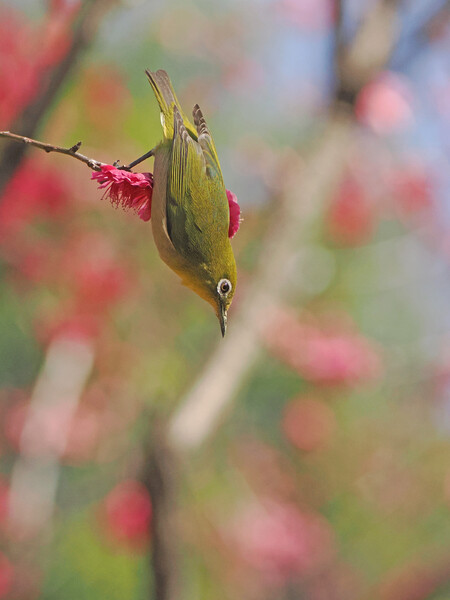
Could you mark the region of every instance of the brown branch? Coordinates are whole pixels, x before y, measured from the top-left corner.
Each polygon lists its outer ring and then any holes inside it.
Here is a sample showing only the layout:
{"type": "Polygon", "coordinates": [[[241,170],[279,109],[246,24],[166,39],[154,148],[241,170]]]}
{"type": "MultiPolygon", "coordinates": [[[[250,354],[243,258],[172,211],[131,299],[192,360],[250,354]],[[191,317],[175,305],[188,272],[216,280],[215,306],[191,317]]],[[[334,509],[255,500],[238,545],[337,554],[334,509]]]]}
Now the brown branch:
{"type": "Polygon", "coordinates": [[[177,489],[177,471],[175,454],[166,439],[165,427],[159,419],[152,419],[152,429],[147,441],[148,445],[145,452],[146,462],[142,480],[150,494],[152,502],[152,520],[151,527],[152,549],[152,565],[154,593],[151,597],[160,600],[178,600],[180,591],[179,580],[179,553],[178,548],[179,538],[176,503],[177,489]]]}
{"type": "MultiPolygon", "coordinates": [[[[107,0],[85,0],[75,23],[70,46],[63,60],[47,70],[41,78],[40,87],[34,99],[22,112],[9,128],[25,137],[33,137],[46,113],[54,101],[62,85],[72,72],[81,54],[90,43],[95,35],[99,21],[105,10],[113,4],[107,0]]],[[[12,142],[6,144],[0,157],[0,198],[6,185],[22,162],[27,145],[18,145],[12,142]]]]}
{"type": "Polygon", "coordinates": [[[70,148],[65,148],[46,143],[6,131],[0,131],[0,137],[6,138],[24,143],[24,144],[33,146],[43,150],[48,153],[52,152],[59,153],[71,156],[87,165],[91,170],[99,171],[103,163],[79,153],[78,151],[81,146],[82,142],[80,141],[70,148]]]}
{"type": "Polygon", "coordinates": [[[336,69],[338,81],[336,89],[336,100],[353,105],[357,95],[362,87],[372,79],[377,72],[385,65],[392,54],[397,38],[397,28],[398,22],[397,8],[398,0],[379,0],[363,21],[352,41],[345,47],[340,43],[336,57],[336,69]]]}

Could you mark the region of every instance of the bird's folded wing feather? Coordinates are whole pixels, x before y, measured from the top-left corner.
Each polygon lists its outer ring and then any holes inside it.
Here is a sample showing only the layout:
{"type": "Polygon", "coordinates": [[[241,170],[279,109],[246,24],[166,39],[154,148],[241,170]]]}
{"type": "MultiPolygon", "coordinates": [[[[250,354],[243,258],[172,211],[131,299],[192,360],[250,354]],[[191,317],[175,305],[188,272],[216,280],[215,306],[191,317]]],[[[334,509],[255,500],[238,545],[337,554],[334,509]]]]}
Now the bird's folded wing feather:
{"type": "Polygon", "coordinates": [[[198,104],[194,105],[193,114],[194,122],[198,136],[198,142],[202,149],[205,158],[207,173],[212,178],[218,177],[222,182],[222,176],[217,153],[213,139],[201,110],[198,104]]]}
{"type": "Polygon", "coordinates": [[[213,143],[206,140],[206,134],[202,144],[195,142],[187,131],[180,114],[175,106],[174,111],[174,131],[169,170],[166,211],[168,232],[174,246],[181,254],[204,254],[211,251],[211,247],[224,227],[228,228],[228,207],[225,190],[213,143]]]}

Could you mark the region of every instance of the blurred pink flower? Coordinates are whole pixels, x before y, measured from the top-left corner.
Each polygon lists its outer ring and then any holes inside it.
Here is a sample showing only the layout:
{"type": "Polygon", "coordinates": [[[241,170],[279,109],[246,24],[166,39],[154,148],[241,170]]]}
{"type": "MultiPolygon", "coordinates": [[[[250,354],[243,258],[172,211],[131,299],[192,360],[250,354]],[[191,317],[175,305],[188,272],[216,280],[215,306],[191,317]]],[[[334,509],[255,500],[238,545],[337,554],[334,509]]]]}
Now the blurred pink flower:
{"type": "Polygon", "coordinates": [[[136,173],[117,168],[110,165],[103,165],[100,171],[94,171],[91,178],[99,183],[99,189],[104,189],[103,198],[108,197],[113,205],[120,206],[125,209],[131,208],[136,211],[138,215],[142,220],[147,221],[151,219],[151,203],[153,187],[153,175],[150,173],[136,173]]]}
{"type": "Polygon", "coordinates": [[[41,284],[49,277],[49,256],[53,248],[46,244],[42,239],[31,244],[27,247],[26,243],[22,244],[13,255],[9,254],[8,258],[12,259],[11,261],[16,269],[16,275],[25,280],[34,284],[41,284]]]}
{"type": "Polygon", "coordinates": [[[67,283],[72,288],[78,306],[84,311],[105,313],[104,311],[125,297],[133,286],[133,282],[129,269],[122,259],[120,261],[112,241],[105,236],[98,233],[90,233],[86,232],[72,238],[64,249],[61,264],[67,277],[67,283]]]}
{"type": "Polygon", "coordinates": [[[239,228],[240,224],[240,213],[241,215],[240,207],[238,203],[237,198],[235,194],[229,190],[226,190],[229,205],[230,217],[229,229],[228,234],[229,238],[231,238],[235,235],[239,228]]]}
{"type": "Polygon", "coordinates": [[[326,445],[336,428],[336,420],[333,410],[324,402],[313,397],[300,396],[287,404],[283,412],[282,425],[283,430],[288,440],[295,446],[301,450],[306,451],[312,451],[320,449],[326,445]]]}
{"type": "Polygon", "coordinates": [[[375,79],[364,86],[357,98],[355,112],[358,119],[367,126],[380,135],[387,134],[407,126],[413,118],[413,111],[412,107],[413,101],[412,93],[405,78],[393,72],[383,72],[375,79]]]}
{"type": "Polygon", "coordinates": [[[134,281],[131,273],[132,269],[124,260],[118,257],[116,248],[112,240],[99,232],[84,231],[74,234],[65,241],[64,246],[60,248],[55,282],[71,292],[71,300],[74,307],[73,314],[103,314],[127,295],[134,286],[134,281]]]}
{"type": "Polygon", "coordinates": [[[270,501],[248,505],[238,514],[231,526],[232,541],[242,559],[258,571],[268,584],[281,585],[289,578],[310,573],[324,565],[333,553],[333,536],[331,528],[327,521],[318,514],[302,512],[293,505],[270,501]]]}
{"type": "Polygon", "coordinates": [[[140,551],[145,549],[149,540],[152,511],[151,499],[146,488],[140,482],[133,480],[125,480],[118,484],[106,497],[101,507],[99,518],[105,532],[113,541],[131,550],[140,551]]]}
{"type": "Polygon", "coordinates": [[[22,14],[16,13],[10,9],[2,8],[0,16],[0,79],[2,83],[0,91],[0,121],[2,130],[6,128],[34,98],[39,89],[40,83],[45,77],[48,69],[62,60],[70,47],[72,32],[72,25],[81,4],[79,1],[59,1],[51,4],[47,18],[36,26],[25,21],[22,14]]]}
{"type": "Polygon", "coordinates": [[[303,323],[289,310],[279,310],[274,312],[265,332],[265,338],[268,348],[279,358],[299,373],[302,377],[315,383],[355,385],[360,382],[370,380],[379,376],[381,369],[381,361],[374,344],[355,331],[349,331],[348,325],[336,322],[333,327],[322,327],[316,324],[308,323],[303,323]]]}
{"type": "Polygon", "coordinates": [[[0,15],[0,80],[2,84],[0,88],[0,117],[1,129],[6,129],[8,126],[34,95],[38,87],[39,75],[36,71],[34,62],[32,58],[34,48],[33,39],[33,32],[28,23],[24,21],[23,16],[10,9],[2,7],[0,15]]]}
{"type": "Polygon", "coordinates": [[[125,298],[129,299],[136,290],[136,284],[133,274],[133,267],[129,265],[118,255],[112,240],[99,232],[84,231],[74,233],[57,246],[59,255],[53,257],[53,264],[49,264],[43,281],[56,295],[60,300],[59,305],[50,306],[48,310],[43,309],[36,320],[36,328],[38,336],[45,343],[57,336],[63,335],[73,338],[95,340],[105,330],[110,312],[125,298]]]}
{"type": "Polygon", "coordinates": [[[13,585],[14,573],[14,568],[12,564],[8,558],[2,553],[0,553],[0,598],[5,598],[9,597],[13,585]]]}
{"type": "Polygon", "coordinates": [[[389,183],[396,203],[402,215],[407,216],[418,214],[422,214],[433,207],[433,199],[432,194],[431,179],[423,164],[413,164],[397,168],[391,175],[389,183]]]}
{"type": "Polygon", "coordinates": [[[9,239],[23,227],[39,217],[50,217],[54,219],[66,216],[69,204],[70,188],[67,180],[53,168],[44,166],[37,157],[36,159],[27,160],[11,180],[4,191],[0,205],[0,232],[2,236],[2,242],[9,239]]]}
{"type": "Polygon", "coordinates": [[[331,202],[326,219],[327,228],[330,236],[335,242],[348,245],[357,245],[368,241],[373,233],[375,217],[374,211],[368,200],[366,191],[362,186],[355,178],[348,176],[343,181],[339,187],[331,202]]]}

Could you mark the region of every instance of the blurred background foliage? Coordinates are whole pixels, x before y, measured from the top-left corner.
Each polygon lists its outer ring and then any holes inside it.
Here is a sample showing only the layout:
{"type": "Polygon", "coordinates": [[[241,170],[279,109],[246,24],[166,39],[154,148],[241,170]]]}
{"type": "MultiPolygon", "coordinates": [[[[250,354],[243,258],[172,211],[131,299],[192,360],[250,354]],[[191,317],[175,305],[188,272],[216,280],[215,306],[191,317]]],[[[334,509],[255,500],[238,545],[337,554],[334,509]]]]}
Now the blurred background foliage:
{"type": "MultiPolygon", "coordinates": [[[[181,285],[158,258],[148,224],[104,202],[86,167],[68,158],[31,149],[11,168],[5,139],[0,141],[3,182],[0,209],[0,598],[60,600],[239,598],[253,600],[448,600],[450,596],[450,369],[449,252],[450,26],[448,2],[369,0],[138,1],[2,0],[0,7],[0,128],[69,147],[81,139],[84,154],[104,162],[129,162],[155,145],[161,136],[158,110],[143,69],[167,69],[184,107],[200,103],[215,138],[227,187],[239,197],[244,220],[234,242],[240,284],[229,318],[230,340],[221,341],[217,322],[206,305],[181,285]],[[194,448],[175,443],[176,467],[169,460],[170,483],[153,468],[153,441],[186,403],[224,343],[233,353],[233,328],[247,328],[238,317],[252,304],[261,254],[286,202],[285,179],[329,178],[328,172],[308,173],[308,158],[326,134],[337,106],[336,98],[350,110],[348,140],[340,149],[342,167],[311,218],[298,224],[298,243],[279,269],[288,272],[286,289],[267,311],[257,333],[257,351],[208,432],[194,448]],[[376,50],[392,28],[388,58],[355,85],[339,52],[354,43],[368,18],[381,6],[392,11],[371,43],[376,50]],[[68,56],[73,58],[52,96],[44,89],[68,56]],[[42,88],[45,108],[30,126],[42,88]],[[83,28],[86,43],[74,46],[75,32],[83,28]],[[169,561],[160,558],[166,546],[177,546],[169,561]],[[174,586],[161,584],[161,567],[174,586]],[[173,503],[160,493],[168,484],[173,503]]],[[[224,358],[219,385],[227,386],[237,373],[224,358]]],[[[368,33],[358,47],[357,59],[363,60],[368,33]]],[[[300,183],[296,203],[306,203],[300,183]]],[[[177,420],[183,432],[196,425],[177,420]]]]}

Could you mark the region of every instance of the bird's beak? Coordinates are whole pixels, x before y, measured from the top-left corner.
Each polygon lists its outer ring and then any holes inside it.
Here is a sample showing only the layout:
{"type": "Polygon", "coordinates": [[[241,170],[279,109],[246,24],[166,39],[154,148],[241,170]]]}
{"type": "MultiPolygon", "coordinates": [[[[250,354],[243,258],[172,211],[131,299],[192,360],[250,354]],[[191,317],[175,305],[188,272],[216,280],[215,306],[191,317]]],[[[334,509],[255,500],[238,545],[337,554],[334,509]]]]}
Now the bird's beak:
{"type": "Polygon", "coordinates": [[[222,337],[224,337],[226,332],[227,324],[227,311],[225,307],[221,304],[220,304],[218,317],[219,319],[222,335],[222,337]]]}

